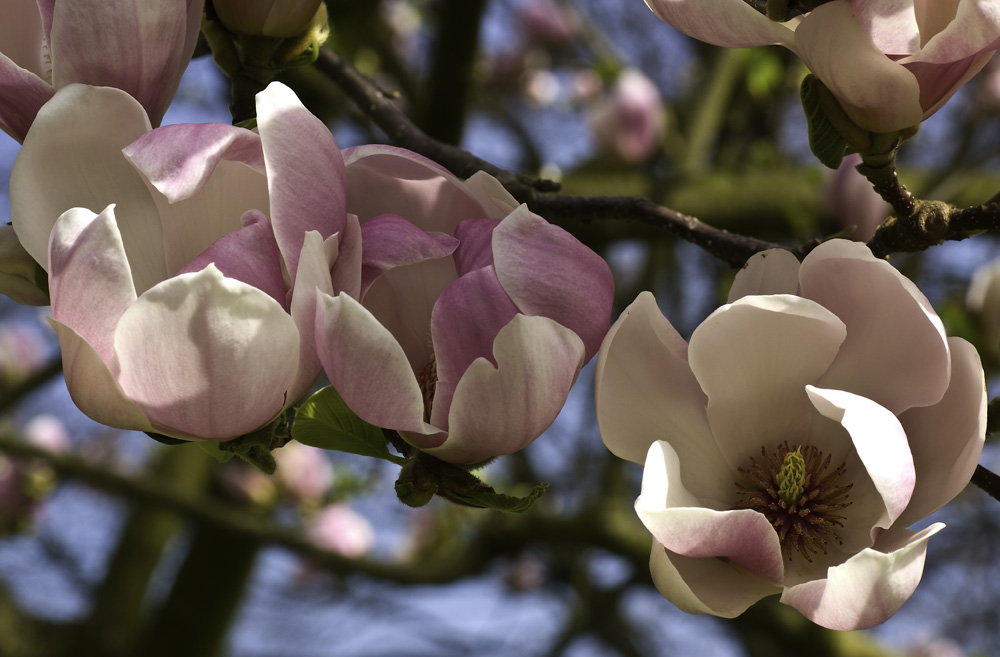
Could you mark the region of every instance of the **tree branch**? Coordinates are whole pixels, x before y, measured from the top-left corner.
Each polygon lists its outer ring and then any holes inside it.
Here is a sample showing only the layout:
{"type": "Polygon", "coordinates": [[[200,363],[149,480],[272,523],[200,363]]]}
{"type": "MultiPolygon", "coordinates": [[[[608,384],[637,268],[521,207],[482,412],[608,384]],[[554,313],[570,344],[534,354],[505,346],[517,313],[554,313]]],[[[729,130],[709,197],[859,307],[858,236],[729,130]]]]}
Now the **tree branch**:
{"type": "Polygon", "coordinates": [[[681,238],[696,244],[734,267],[740,267],[754,253],[781,245],[714,228],[698,220],[638,197],[607,197],[563,196],[550,193],[558,190],[558,184],[545,180],[532,180],[496,166],[457,147],[441,143],[427,136],[394,104],[391,97],[334,51],[323,48],[316,63],[318,69],[333,80],[355,104],[361,112],[377,124],[386,134],[392,143],[426,156],[464,179],[482,169],[497,178],[516,198],[527,203],[532,210],[549,218],[584,221],[613,218],[630,219],[659,227],[681,238]]]}

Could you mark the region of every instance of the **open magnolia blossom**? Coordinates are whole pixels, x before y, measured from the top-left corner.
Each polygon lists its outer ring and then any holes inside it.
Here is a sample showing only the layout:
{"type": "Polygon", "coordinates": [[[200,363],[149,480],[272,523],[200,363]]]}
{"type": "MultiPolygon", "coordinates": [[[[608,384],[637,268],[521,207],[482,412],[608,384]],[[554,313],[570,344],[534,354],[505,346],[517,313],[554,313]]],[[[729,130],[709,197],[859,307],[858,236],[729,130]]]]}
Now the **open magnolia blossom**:
{"type": "Polygon", "coordinates": [[[356,219],[345,215],[344,162],[332,135],[284,85],[273,84],[257,96],[259,133],[223,124],[171,125],[151,131],[145,112],[135,100],[117,89],[72,85],[61,90],[41,109],[16,161],[11,179],[13,224],[25,249],[48,270],[53,322],[60,339],[67,385],[74,402],[91,418],[114,427],[155,432],[182,439],[228,440],[264,426],[305,393],[321,370],[314,346],[316,291],[357,293],[360,283],[360,233],[356,219]]]}
{"type": "Polygon", "coordinates": [[[773,22],[744,0],[646,0],[648,6],[663,20],[692,37],[727,48],[779,44],[796,52],[837,98],[854,123],[870,131],[889,133],[914,126],[938,110],[962,85],[983,68],[1000,44],[1000,4],[994,0],[831,0],[803,16],[796,16],[784,23],[773,22]]]}
{"type": "Polygon", "coordinates": [[[23,140],[38,110],[59,89],[73,83],[116,87],[129,93],[145,107],[153,124],[158,125],[174,95],[198,39],[204,0],[71,0],[5,0],[0,28],[0,128],[19,141],[23,140]]]}
{"type": "Polygon", "coordinates": [[[323,296],[317,323],[318,349],[326,374],[345,401],[362,419],[378,426],[398,430],[411,444],[446,461],[469,464],[522,449],[544,431],[557,416],[583,364],[595,354],[609,325],[613,291],[610,270],[601,258],[569,234],[518,205],[494,178],[481,172],[463,183],[434,163],[401,148],[366,146],[345,150],[349,193],[347,210],[359,217],[363,239],[362,289],[360,303],[347,295],[323,296]]]}
{"type": "Polygon", "coordinates": [[[685,342],[658,309],[652,294],[642,293],[613,326],[599,351],[596,379],[597,415],[604,443],[619,457],[646,464],[636,512],[654,538],[651,560],[652,579],[662,594],[684,611],[734,617],[765,596],[774,594],[818,624],[841,630],[867,628],[886,620],[909,598],[921,578],[927,539],[944,526],[938,522],[916,532],[907,528],[957,496],[971,478],[984,442],[986,401],[983,370],[976,350],[961,338],[948,338],[928,301],[911,282],[861,244],[836,239],[818,246],[800,265],[790,253],[776,249],[755,255],[735,278],[728,303],[709,316],[685,342]]]}

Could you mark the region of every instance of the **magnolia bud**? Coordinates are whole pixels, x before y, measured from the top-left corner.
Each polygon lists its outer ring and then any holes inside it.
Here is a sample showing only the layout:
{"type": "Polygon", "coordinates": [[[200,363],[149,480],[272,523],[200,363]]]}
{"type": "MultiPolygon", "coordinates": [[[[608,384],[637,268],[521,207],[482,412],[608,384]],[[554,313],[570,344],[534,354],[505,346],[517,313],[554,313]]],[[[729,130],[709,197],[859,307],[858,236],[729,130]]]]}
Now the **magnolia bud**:
{"type": "Polygon", "coordinates": [[[284,38],[297,36],[308,28],[314,16],[322,4],[322,0],[215,0],[214,5],[219,21],[233,33],[245,35],[284,38]]]}

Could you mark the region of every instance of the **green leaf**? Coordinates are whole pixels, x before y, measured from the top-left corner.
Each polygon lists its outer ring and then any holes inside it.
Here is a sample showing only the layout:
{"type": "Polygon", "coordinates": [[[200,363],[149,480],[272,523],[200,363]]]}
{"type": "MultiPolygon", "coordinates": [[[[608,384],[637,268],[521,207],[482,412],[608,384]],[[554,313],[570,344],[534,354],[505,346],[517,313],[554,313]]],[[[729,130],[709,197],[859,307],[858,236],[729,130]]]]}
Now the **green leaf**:
{"type": "Polygon", "coordinates": [[[838,168],[848,148],[848,143],[830,120],[821,103],[819,87],[822,83],[812,75],[807,75],[803,80],[800,90],[800,97],[807,121],[808,127],[808,134],[810,149],[822,164],[832,169],[838,168]]]}
{"type": "Polygon", "coordinates": [[[201,441],[193,443],[214,458],[218,463],[224,463],[228,461],[234,456],[234,452],[222,449],[220,443],[215,441],[201,441]]]}
{"type": "Polygon", "coordinates": [[[448,490],[439,490],[437,494],[464,505],[482,508],[486,508],[511,513],[522,513],[529,509],[544,493],[549,484],[543,483],[533,487],[529,494],[523,497],[518,497],[494,492],[492,488],[488,490],[478,490],[470,494],[462,494],[448,490]]]}
{"type": "Polygon", "coordinates": [[[350,409],[333,387],[329,386],[317,392],[299,407],[292,429],[292,437],[301,443],[323,449],[334,450],[387,460],[400,465],[406,463],[405,459],[391,454],[382,430],[362,420],[350,409]]]}
{"type": "Polygon", "coordinates": [[[441,461],[421,451],[403,467],[394,488],[401,502],[412,507],[424,506],[436,495],[459,505],[497,510],[512,513],[522,513],[532,506],[537,499],[541,497],[548,485],[543,483],[535,486],[526,497],[519,497],[498,493],[472,473],[459,466],[441,461]]]}

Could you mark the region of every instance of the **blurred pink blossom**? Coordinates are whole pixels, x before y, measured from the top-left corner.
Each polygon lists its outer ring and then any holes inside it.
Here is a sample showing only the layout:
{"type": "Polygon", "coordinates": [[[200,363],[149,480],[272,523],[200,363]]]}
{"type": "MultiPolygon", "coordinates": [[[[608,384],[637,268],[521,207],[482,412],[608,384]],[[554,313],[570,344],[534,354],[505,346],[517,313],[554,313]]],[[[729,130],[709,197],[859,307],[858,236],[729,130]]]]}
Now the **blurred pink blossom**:
{"type": "Polygon", "coordinates": [[[654,83],[637,69],[627,69],[621,72],[609,93],[596,108],[591,121],[591,126],[598,145],[602,150],[611,154],[624,162],[632,164],[642,162],[658,149],[666,127],[666,116],[661,95],[654,83]]]}
{"type": "Polygon", "coordinates": [[[375,532],[369,521],[345,504],[332,504],[325,507],[308,522],[307,534],[316,545],[349,558],[358,558],[369,552],[374,546],[375,532]]]}

